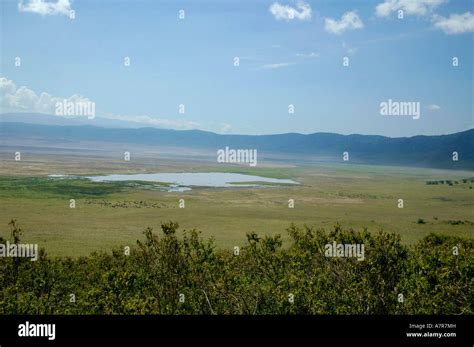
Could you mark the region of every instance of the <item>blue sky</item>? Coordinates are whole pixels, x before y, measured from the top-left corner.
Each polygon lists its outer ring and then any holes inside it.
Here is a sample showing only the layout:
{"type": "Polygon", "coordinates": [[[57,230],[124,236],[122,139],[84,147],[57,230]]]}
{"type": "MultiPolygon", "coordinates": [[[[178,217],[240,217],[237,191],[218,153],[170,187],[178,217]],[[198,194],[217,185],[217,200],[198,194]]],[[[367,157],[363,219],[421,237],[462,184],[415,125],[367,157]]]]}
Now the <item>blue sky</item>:
{"type": "Polygon", "coordinates": [[[96,103],[97,117],[134,122],[141,125],[183,129],[194,128],[222,133],[250,134],[334,132],[404,136],[452,133],[473,128],[473,58],[474,2],[461,0],[283,1],[228,0],[224,1],[91,1],[6,0],[1,2],[1,104],[3,112],[18,111],[51,113],[50,103],[58,98],[86,98],[96,103]],[[380,116],[380,103],[388,100],[420,102],[421,119],[404,116],[380,116]],[[185,114],[178,114],[178,104],[185,104],[185,114]],[[295,114],[288,114],[288,104],[294,104],[295,114]],[[130,57],[131,66],[124,66],[124,57],[130,57]],[[349,57],[349,66],[342,66],[343,57],[349,57]],[[452,57],[458,57],[459,65],[453,68],[452,57]],[[179,9],[185,10],[185,19],[179,19],[179,9]],[[15,57],[21,57],[21,66],[15,66],[15,57]],[[240,57],[240,66],[234,66],[234,57],[240,57]],[[70,10],[74,10],[75,18],[70,20],[70,10]],[[403,11],[403,19],[398,18],[399,10],[403,11]]]}

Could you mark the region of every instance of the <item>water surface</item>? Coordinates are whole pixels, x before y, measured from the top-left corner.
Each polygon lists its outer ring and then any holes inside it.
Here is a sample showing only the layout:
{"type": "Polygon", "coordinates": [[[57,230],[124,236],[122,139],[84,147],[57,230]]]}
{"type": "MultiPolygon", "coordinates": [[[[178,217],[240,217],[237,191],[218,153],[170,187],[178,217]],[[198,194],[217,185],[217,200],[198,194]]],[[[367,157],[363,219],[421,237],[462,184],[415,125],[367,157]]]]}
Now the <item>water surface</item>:
{"type": "Polygon", "coordinates": [[[255,187],[262,186],[259,182],[279,184],[300,184],[290,179],[280,179],[234,173],[225,173],[211,172],[209,173],[163,173],[141,174],[115,174],[100,176],[89,176],[87,178],[95,182],[133,181],[160,182],[174,184],[169,191],[184,191],[179,189],[192,186],[205,187],[255,187]]]}

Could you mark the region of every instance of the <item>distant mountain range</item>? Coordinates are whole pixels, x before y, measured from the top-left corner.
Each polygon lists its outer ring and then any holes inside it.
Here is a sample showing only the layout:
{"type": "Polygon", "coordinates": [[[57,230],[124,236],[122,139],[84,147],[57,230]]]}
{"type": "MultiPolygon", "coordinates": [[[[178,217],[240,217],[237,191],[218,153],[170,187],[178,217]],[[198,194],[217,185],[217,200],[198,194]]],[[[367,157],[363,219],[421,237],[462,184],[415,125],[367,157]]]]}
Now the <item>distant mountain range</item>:
{"type": "Polygon", "coordinates": [[[306,135],[293,133],[270,135],[224,135],[198,130],[175,130],[152,128],[111,128],[102,122],[101,126],[84,125],[80,120],[59,119],[59,117],[43,115],[25,116],[20,117],[14,114],[2,114],[0,118],[0,146],[7,146],[14,140],[15,144],[22,143],[28,144],[32,139],[41,140],[49,145],[67,142],[69,147],[75,143],[99,142],[158,147],[178,147],[216,151],[227,146],[234,149],[255,149],[264,154],[291,156],[316,160],[320,158],[331,161],[342,162],[343,152],[348,151],[350,162],[357,163],[455,169],[474,169],[474,129],[447,135],[394,138],[372,135],[343,135],[331,133],[315,133],[306,135]],[[453,151],[458,153],[458,161],[452,161],[453,151]]]}

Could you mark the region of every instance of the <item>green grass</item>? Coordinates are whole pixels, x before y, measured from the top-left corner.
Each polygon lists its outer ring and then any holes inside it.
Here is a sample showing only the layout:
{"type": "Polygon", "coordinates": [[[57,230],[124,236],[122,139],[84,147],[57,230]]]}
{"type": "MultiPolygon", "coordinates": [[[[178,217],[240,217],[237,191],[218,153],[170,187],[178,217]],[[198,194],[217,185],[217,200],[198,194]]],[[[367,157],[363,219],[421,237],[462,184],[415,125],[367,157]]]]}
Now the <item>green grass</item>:
{"type": "Polygon", "coordinates": [[[245,182],[228,182],[229,184],[236,185],[249,185],[268,186],[275,186],[273,187],[282,186],[291,186],[294,184],[288,183],[269,182],[261,181],[249,181],[245,182]]]}
{"type": "Polygon", "coordinates": [[[70,198],[85,197],[100,197],[120,192],[130,191],[136,189],[155,189],[168,187],[170,183],[154,182],[152,183],[139,181],[113,182],[93,182],[85,178],[60,178],[38,177],[8,177],[2,176],[0,179],[0,197],[9,197],[13,195],[16,197],[35,198],[54,198],[66,196],[70,198]]]}
{"type": "Polygon", "coordinates": [[[171,220],[178,221],[184,229],[196,228],[202,230],[204,237],[214,237],[218,247],[231,248],[244,242],[246,233],[272,234],[281,233],[286,241],[285,229],[292,223],[329,228],[337,222],[348,228],[360,229],[367,227],[372,233],[382,229],[400,234],[404,243],[411,244],[432,232],[471,238],[474,205],[473,190],[461,179],[473,176],[471,172],[464,172],[386,167],[339,165],[327,165],[292,167],[239,168],[210,165],[200,162],[183,162],[135,163],[131,166],[118,166],[114,163],[88,160],[90,175],[98,172],[123,173],[164,172],[234,172],[274,178],[290,178],[302,184],[255,188],[197,188],[188,192],[178,193],[155,190],[150,182],[122,182],[96,183],[81,179],[49,179],[46,174],[87,174],[83,164],[66,160],[60,164],[22,163],[21,176],[8,176],[4,170],[0,179],[0,236],[9,236],[8,221],[15,217],[25,231],[23,237],[26,242],[36,242],[51,255],[84,255],[97,250],[109,250],[114,246],[135,244],[136,240],[142,238],[142,231],[148,226],[159,229],[161,223],[171,220]],[[458,180],[458,185],[426,185],[427,180],[458,180]],[[404,199],[404,209],[399,209],[396,203],[399,198],[404,199]],[[295,209],[288,208],[288,199],[295,199],[295,209]],[[69,201],[76,198],[76,209],[69,208],[69,201]],[[185,209],[179,208],[179,199],[185,199],[185,209]],[[416,223],[421,218],[425,223],[416,223]]]}
{"type": "Polygon", "coordinates": [[[208,168],[207,172],[221,172],[234,173],[258,176],[279,179],[290,179],[299,171],[295,168],[278,168],[266,167],[262,168],[258,167],[252,167],[230,166],[213,166],[208,168]]]}

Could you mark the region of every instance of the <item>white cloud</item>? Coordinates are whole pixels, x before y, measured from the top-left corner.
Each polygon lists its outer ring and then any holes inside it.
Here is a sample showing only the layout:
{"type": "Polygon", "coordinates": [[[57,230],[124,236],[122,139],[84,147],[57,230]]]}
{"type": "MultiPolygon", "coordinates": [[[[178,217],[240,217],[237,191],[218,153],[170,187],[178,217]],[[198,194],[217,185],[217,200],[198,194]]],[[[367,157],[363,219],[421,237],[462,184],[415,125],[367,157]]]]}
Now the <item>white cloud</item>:
{"type": "Polygon", "coordinates": [[[17,89],[15,83],[11,80],[9,80],[3,77],[0,77],[0,96],[6,94],[11,94],[15,93],[16,89],[17,89]]]}
{"type": "Polygon", "coordinates": [[[298,57],[309,58],[315,58],[319,57],[319,54],[314,52],[309,52],[311,53],[296,53],[297,58],[298,57]]]}
{"type": "Polygon", "coordinates": [[[474,16],[471,12],[467,12],[463,14],[452,14],[447,18],[441,16],[435,15],[433,18],[434,26],[448,34],[460,34],[474,31],[474,16]]]}
{"type": "MultiPolygon", "coordinates": [[[[41,113],[53,115],[60,117],[62,116],[55,114],[56,108],[56,103],[65,101],[74,103],[89,102],[89,99],[77,94],[75,94],[67,98],[53,96],[47,93],[43,92],[38,95],[36,92],[24,86],[17,88],[14,82],[4,77],[0,77],[0,113],[15,112],[24,112],[41,113]]],[[[199,127],[199,123],[194,122],[181,119],[172,120],[152,117],[145,115],[136,116],[132,115],[102,114],[99,118],[137,123],[143,125],[179,129],[194,129],[199,127]]]]}
{"type": "Polygon", "coordinates": [[[221,124],[220,131],[222,133],[231,133],[233,129],[232,125],[231,125],[227,123],[221,123],[220,126],[221,124]]]}
{"type": "Polygon", "coordinates": [[[364,27],[364,25],[362,21],[357,14],[356,11],[350,11],[343,14],[340,21],[335,20],[330,18],[325,18],[325,30],[331,33],[336,34],[341,34],[345,31],[350,30],[360,29],[364,27]]]}
{"type": "Polygon", "coordinates": [[[263,69],[276,69],[292,65],[296,64],[294,63],[274,63],[270,64],[267,64],[262,66],[263,69]]]}
{"type": "Polygon", "coordinates": [[[344,42],[343,41],[342,46],[346,52],[348,54],[352,55],[356,53],[357,49],[358,48],[350,47],[344,42]]]}
{"type": "Polygon", "coordinates": [[[435,104],[431,104],[427,106],[427,109],[433,111],[437,111],[441,109],[441,107],[435,104]]]}
{"type": "Polygon", "coordinates": [[[195,122],[179,119],[174,120],[158,118],[151,117],[147,115],[142,115],[136,116],[132,115],[128,115],[106,114],[103,118],[122,121],[138,123],[144,125],[160,127],[167,128],[171,128],[181,130],[187,130],[194,129],[198,128],[200,124],[195,122]]]}
{"type": "Polygon", "coordinates": [[[296,7],[292,7],[288,5],[282,5],[277,2],[273,3],[269,8],[270,13],[278,20],[282,20],[289,21],[294,19],[305,20],[310,20],[312,16],[312,10],[309,4],[302,1],[299,1],[296,5],[296,7]]]}
{"type": "Polygon", "coordinates": [[[55,114],[56,103],[66,101],[75,103],[84,102],[89,102],[90,100],[80,95],[75,94],[68,98],[54,97],[47,93],[43,92],[38,95],[36,92],[24,86],[17,88],[14,82],[4,77],[0,77],[0,104],[2,112],[16,112],[20,111],[37,112],[51,114],[55,114]]]}
{"type": "Polygon", "coordinates": [[[356,53],[357,49],[355,48],[348,48],[347,51],[348,54],[352,55],[356,53]]]}
{"type": "Polygon", "coordinates": [[[69,0],[57,0],[56,2],[52,1],[40,0],[27,0],[27,4],[24,4],[23,0],[20,0],[18,4],[18,10],[21,12],[26,12],[35,13],[43,16],[50,15],[64,15],[69,16],[72,9],[71,4],[69,0]]]}
{"type": "Polygon", "coordinates": [[[377,16],[382,17],[387,17],[393,12],[400,10],[402,10],[404,15],[411,15],[424,16],[432,12],[433,8],[434,9],[448,0],[387,0],[376,6],[376,12],[377,16]]]}
{"type": "Polygon", "coordinates": [[[35,109],[37,103],[39,99],[35,92],[31,90],[24,86],[22,86],[16,90],[13,94],[6,94],[5,97],[6,105],[12,109],[25,110],[35,109]]]}

